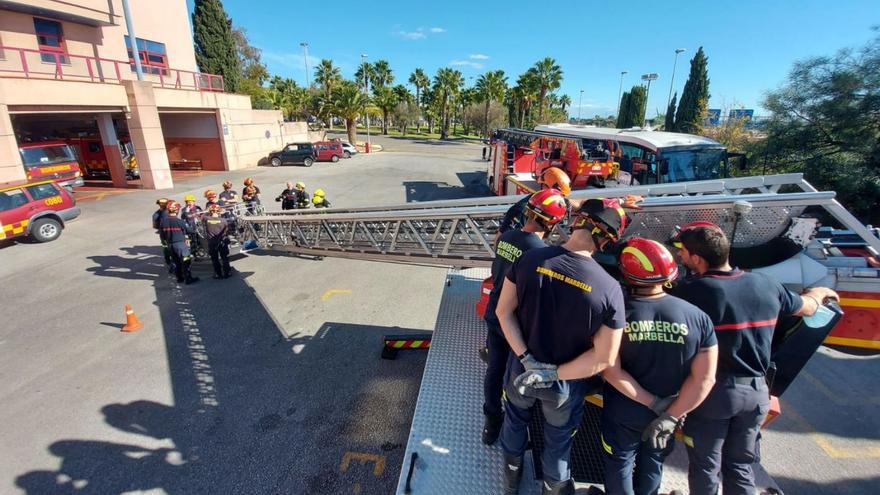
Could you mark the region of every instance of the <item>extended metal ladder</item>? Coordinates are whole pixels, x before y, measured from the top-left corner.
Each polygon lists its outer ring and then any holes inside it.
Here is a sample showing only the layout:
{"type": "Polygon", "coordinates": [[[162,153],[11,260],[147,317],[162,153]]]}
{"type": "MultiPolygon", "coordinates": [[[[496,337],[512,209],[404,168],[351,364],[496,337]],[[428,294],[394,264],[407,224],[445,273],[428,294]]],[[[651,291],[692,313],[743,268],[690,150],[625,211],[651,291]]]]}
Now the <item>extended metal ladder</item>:
{"type": "MultiPolygon", "coordinates": [[[[493,243],[501,219],[509,207],[519,197],[503,196],[349,209],[323,209],[268,212],[239,218],[239,241],[245,244],[251,241],[261,248],[307,255],[326,256],[451,267],[483,267],[491,265],[494,256],[493,243]]],[[[747,247],[761,245],[781,235],[789,228],[792,218],[798,216],[808,207],[821,207],[864,240],[873,249],[880,251],[880,241],[834,199],[834,192],[818,192],[797,174],[619,188],[580,190],[571,194],[573,200],[602,197],[620,197],[631,193],[646,197],[640,209],[629,211],[633,221],[626,233],[663,241],[667,239],[676,226],[697,220],[713,221],[730,233],[737,224],[734,246],[747,247]],[[735,202],[745,200],[751,205],[751,210],[738,216],[734,209],[735,202]]]]}

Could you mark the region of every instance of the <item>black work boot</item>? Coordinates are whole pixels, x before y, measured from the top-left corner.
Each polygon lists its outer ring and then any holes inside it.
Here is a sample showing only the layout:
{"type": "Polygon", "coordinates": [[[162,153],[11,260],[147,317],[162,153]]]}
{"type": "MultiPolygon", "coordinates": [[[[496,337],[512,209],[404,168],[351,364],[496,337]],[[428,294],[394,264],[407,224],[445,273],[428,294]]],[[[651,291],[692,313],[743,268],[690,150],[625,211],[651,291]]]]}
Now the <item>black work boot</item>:
{"type": "Polygon", "coordinates": [[[569,479],[564,481],[551,482],[544,480],[542,484],[542,495],[574,495],[575,491],[573,480],[569,479]]]}
{"type": "Polygon", "coordinates": [[[481,435],[482,442],[487,445],[491,445],[495,443],[499,437],[503,421],[503,415],[485,415],[484,424],[481,435]]]}
{"type": "Polygon", "coordinates": [[[522,476],[523,458],[521,457],[516,457],[505,454],[504,457],[504,473],[505,477],[504,484],[504,495],[516,495],[519,491],[519,487],[522,476]]]}
{"type": "Polygon", "coordinates": [[[488,347],[482,347],[478,352],[480,358],[484,363],[488,364],[489,360],[489,351],[488,347]]]}

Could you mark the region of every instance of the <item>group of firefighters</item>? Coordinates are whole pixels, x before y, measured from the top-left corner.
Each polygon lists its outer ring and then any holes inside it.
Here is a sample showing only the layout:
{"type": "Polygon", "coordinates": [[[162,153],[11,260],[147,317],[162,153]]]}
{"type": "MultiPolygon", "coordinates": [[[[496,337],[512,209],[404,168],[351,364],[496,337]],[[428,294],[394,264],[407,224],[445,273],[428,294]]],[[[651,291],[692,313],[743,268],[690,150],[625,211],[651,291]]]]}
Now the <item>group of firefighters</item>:
{"type": "Polygon", "coordinates": [[[776,321],[782,315],[812,316],[826,299],[838,299],[836,292],[820,286],[795,295],[769,276],[743,271],[729,265],[730,241],[721,227],[708,222],[696,222],[679,227],[666,244],[637,237],[624,238],[631,203],[609,198],[569,202],[570,183],[565,172],[551,167],[540,176],[541,189],[513,206],[503,222],[492,270],[494,285],[485,314],[487,326],[483,443],[492,444],[499,440],[504,453],[505,494],[518,493],[532,407],[538,402],[543,414],[543,494],[574,494],[569,464],[573,436],[582,419],[585,396],[602,391],[601,444],[604,450],[605,492],[611,494],[657,494],[660,488],[663,462],[672,449],[675,429],[682,428],[689,459],[688,482],[691,495],[717,494],[720,485],[725,495],[755,493],[752,465],[757,458],[759,431],[769,408],[769,390],[764,378],[770,364],[770,346],[776,321]],[[548,248],[542,238],[565,219],[571,233],[566,243],[548,248]],[[604,266],[596,261],[599,255],[616,260],[615,266],[604,266]]]}

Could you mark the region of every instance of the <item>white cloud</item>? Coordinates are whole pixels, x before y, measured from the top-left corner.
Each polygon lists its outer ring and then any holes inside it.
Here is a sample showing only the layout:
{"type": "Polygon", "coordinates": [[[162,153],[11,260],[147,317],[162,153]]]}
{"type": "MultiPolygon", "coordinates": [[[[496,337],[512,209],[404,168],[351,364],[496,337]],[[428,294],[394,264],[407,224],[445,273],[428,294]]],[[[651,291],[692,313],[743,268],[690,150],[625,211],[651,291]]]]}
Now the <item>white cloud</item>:
{"type": "Polygon", "coordinates": [[[449,63],[450,66],[459,66],[470,67],[476,69],[482,69],[485,65],[481,63],[468,60],[454,60],[449,63]]]}
{"type": "Polygon", "coordinates": [[[397,32],[397,35],[405,39],[414,40],[424,39],[427,36],[424,31],[420,30],[412,31],[405,31],[401,30],[397,32]]]}
{"type": "Polygon", "coordinates": [[[442,33],[446,32],[446,29],[441,27],[431,27],[430,30],[431,33],[442,33]]]}
{"type": "Polygon", "coordinates": [[[394,35],[409,40],[419,40],[427,38],[429,34],[437,34],[446,32],[446,29],[441,27],[433,27],[429,28],[421,27],[411,31],[404,29],[400,25],[395,25],[392,30],[394,35]]]}
{"type": "Polygon", "coordinates": [[[479,54],[471,54],[467,57],[474,60],[488,60],[490,57],[487,55],[477,53],[479,54]]]}

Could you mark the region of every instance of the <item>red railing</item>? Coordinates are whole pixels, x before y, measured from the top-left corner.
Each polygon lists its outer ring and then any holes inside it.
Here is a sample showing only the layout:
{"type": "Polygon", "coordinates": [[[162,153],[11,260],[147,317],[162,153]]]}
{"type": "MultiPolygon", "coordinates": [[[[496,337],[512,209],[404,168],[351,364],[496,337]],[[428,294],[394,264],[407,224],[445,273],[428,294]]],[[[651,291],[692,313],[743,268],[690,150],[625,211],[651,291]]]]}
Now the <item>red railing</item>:
{"type": "MultiPolygon", "coordinates": [[[[27,78],[85,81],[100,83],[120,83],[124,80],[136,79],[133,62],[29,49],[0,46],[0,77],[9,74],[13,74],[27,78]]],[[[142,65],[145,78],[164,88],[221,92],[225,90],[223,76],[155,66],[142,65]]]]}

